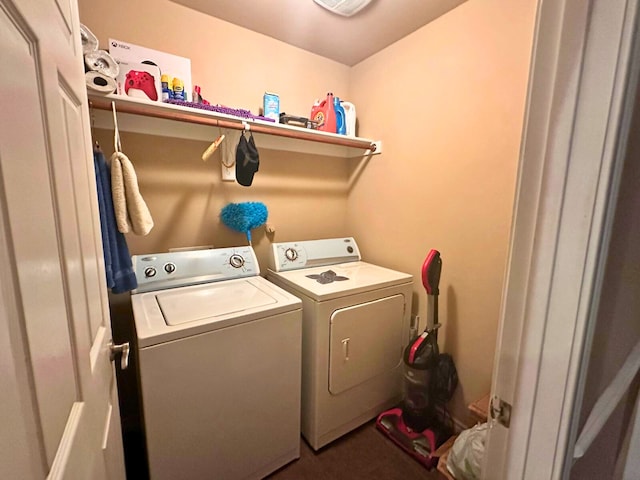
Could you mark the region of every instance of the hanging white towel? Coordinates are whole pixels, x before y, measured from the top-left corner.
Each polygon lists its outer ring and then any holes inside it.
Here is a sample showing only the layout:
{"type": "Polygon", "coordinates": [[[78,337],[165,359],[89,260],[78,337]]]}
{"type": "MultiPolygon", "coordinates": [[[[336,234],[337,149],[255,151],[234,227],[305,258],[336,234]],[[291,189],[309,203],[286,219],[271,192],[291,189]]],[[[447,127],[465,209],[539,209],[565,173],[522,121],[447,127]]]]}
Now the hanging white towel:
{"type": "Polygon", "coordinates": [[[153,227],[154,223],[149,210],[139,191],[137,177],[132,163],[124,153],[117,151],[111,156],[111,169],[112,193],[117,226],[120,233],[127,233],[130,231],[138,235],[147,235],[153,227]]]}

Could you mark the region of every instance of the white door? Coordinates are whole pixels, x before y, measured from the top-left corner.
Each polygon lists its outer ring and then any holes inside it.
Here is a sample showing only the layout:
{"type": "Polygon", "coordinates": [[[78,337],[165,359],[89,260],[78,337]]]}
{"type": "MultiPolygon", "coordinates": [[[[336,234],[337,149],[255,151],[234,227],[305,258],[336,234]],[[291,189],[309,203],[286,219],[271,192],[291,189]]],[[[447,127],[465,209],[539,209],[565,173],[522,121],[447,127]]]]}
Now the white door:
{"type": "Polygon", "coordinates": [[[124,467],[114,373],[109,357],[110,328],[91,145],[76,0],[0,0],[0,63],[3,72],[0,108],[0,302],[0,407],[2,422],[0,437],[0,479],[124,479],[124,467]]]}
{"type": "Polygon", "coordinates": [[[510,253],[499,332],[492,389],[494,416],[511,411],[492,423],[486,447],[483,477],[488,480],[509,479],[554,479],[566,476],[572,449],[572,419],[580,410],[574,408],[580,387],[579,376],[588,327],[596,311],[609,232],[624,154],[623,150],[638,72],[637,60],[632,64],[632,44],[638,6],[637,0],[563,0],[554,2],[540,2],[535,37],[510,253]]]}

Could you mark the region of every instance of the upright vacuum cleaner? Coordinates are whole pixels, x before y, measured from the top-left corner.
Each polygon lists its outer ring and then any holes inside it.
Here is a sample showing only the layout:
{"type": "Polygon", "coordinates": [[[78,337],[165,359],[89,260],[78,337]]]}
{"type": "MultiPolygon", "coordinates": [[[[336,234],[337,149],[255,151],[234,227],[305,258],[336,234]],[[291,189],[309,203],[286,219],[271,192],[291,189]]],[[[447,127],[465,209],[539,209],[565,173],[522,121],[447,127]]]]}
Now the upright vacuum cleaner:
{"type": "Polygon", "coordinates": [[[428,303],[432,303],[433,320],[429,321],[428,315],[426,329],[419,335],[412,339],[405,349],[403,354],[404,372],[404,397],[400,406],[380,413],[375,425],[395,443],[430,470],[436,465],[438,459],[432,455],[438,447],[452,434],[452,427],[445,422],[446,410],[445,404],[450,399],[457,384],[457,375],[450,356],[439,353],[437,341],[437,329],[441,326],[438,322],[438,288],[442,265],[439,251],[431,249],[422,265],[422,281],[427,293],[428,303]],[[440,406],[440,417],[436,408],[440,406]]]}

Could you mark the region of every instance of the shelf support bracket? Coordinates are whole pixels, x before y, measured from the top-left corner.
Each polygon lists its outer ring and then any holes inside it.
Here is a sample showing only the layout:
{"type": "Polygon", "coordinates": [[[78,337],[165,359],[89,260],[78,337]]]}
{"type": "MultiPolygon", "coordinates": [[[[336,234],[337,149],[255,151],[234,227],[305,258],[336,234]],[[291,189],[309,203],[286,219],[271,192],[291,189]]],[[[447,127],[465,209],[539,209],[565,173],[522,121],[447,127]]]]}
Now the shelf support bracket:
{"type": "Polygon", "coordinates": [[[366,150],[364,154],[366,156],[377,155],[382,153],[382,140],[378,140],[373,142],[372,141],[371,148],[366,150]]]}

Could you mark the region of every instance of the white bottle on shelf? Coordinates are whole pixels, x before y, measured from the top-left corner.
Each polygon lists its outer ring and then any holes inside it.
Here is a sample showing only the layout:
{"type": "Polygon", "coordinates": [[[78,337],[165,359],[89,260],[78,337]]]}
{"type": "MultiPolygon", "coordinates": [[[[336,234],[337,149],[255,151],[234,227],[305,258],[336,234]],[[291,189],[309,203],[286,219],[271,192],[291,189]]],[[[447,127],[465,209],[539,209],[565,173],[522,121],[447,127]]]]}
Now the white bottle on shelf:
{"type": "Polygon", "coordinates": [[[341,101],[341,105],[345,111],[346,129],[346,136],[356,136],[356,112],[355,105],[349,102],[341,101]]]}

